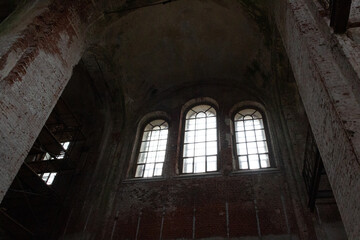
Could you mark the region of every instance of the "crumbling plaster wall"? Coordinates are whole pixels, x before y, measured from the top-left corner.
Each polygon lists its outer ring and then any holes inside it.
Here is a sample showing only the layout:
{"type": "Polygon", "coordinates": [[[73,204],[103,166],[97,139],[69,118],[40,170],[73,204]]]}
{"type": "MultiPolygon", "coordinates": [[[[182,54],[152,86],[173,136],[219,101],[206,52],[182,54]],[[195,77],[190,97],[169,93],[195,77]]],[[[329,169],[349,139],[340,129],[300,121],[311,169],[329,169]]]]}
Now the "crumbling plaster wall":
{"type": "Polygon", "coordinates": [[[92,21],[93,5],[92,1],[34,1],[26,4],[1,23],[0,30],[0,84],[1,88],[0,97],[1,146],[0,151],[0,200],[1,200],[13,179],[55,104],[71,75],[73,66],[78,62],[82,54],[84,46],[84,33],[86,25],[92,21]]]}
{"type": "MultiPolygon", "coordinates": [[[[273,52],[253,61],[237,79],[201,79],[188,83],[168,83],[172,87],[168,89],[148,92],[148,88],[136,88],[144,96],[142,100],[126,102],[125,124],[121,121],[108,126],[106,131],[111,131],[104,149],[113,149],[103,158],[98,159],[97,175],[109,174],[104,178],[93,178],[93,183],[81,191],[81,183],[78,187],[80,191],[77,202],[72,208],[71,216],[67,216],[66,231],[62,230],[63,240],[79,237],[118,239],[135,238],[138,218],[141,211],[144,217],[138,237],[142,239],[158,238],[163,217],[163,238],[183,237],[192,238],[192,218],[195,203],[199,215],[197,233],[197,237],[225,236],[252,236],[277,234],[279,237],[292,235],[304,239],[316,239],[312,226],[311,216],[304,207],[306,203],[303,190],[303,181],[300,175],[300,169],[307,128],[306,118],[286,57],[281,46],[281,41],[277,38],[273,52]],[[219,106],[219,121],[221,152],[219,154],[221,163],[219,173],[205,177],[184,178],[178,176],[178,149],[181,144],[179,127],[181,108],[187,101],[199,97],[210,97],[216,100],[219,106]],[[264,103],[274,140],[273,144],[278,169],[270,173],[234,174],[230,127],[230,108],[242,101],[251,101],[264,103]],[[129,181],[128,170],[132,165],[131,161],[138,123],[143,116],[153,111],[164,111],[170,115],[170,126],[169,153],[164,170],[164,179],[157,181],[129,181]],[[227,231],[226,222],[226,202],[230,219],[227,231]],[[104,209],[96,219],[93,212],[98,208],[104,209]],[[106,158],[111,158],[113,163],[108,166],[106,158]],[[257,213],[261,223],[256,222],[257,213]],[[217,225],[213,231],[208,230],[217,225]]],[[[96,48],[91,51],[97,57],[100,69],[108,69],[104,76],[111,76],[111,69],[102,61],[107,58],[102,56],[96,48]]],[[[90,166],[87,171],[89,178],[95,171],[90,166]]],[[[137,81],[124,83],[137,86],[137,81]]]]}
{"type": "Polygon", "coordinates": [[[360,219],[359,195],[360,183],[359,173],[360,169],[359,158],[360,124],[359,119],[360,115],[359,96],[359,63],[357,55],[359,54],[359,44],[356,39],[347,36],[356,36],[356,29],[352,29],[347,32],[351,35],[334,35],[329,25],[328,17],[320,14],[318,6],[315,1],[299,0],[301,1],[275,1],[274,6],[276,22],[285,46],[306,112],[326,169],[349,239],[357,239],[360,235],[360,229],[359,225],[360,219]]]}
{"type": "MultiPolygon", "coordinates": [[[[0,95],[2,112],[1,119],[8,119],[3,123],[11,125],[2,127],[2,140],[8,144],[2,144],[1,157],[6,160],[1,162],[1,192],[5,192],[28,150],[70,77],[73,67],[78,61],[83,52],[84,46],[83,32],[86,24],[90,21],[91,17],[93,2],[82,1],[82,5],[75,5],[79,2],[73,2],[74,6],[70,12],[68,8],[62,8],[55,4],[50,7],[36,5],[40,11],[30,11],[41,18],[26,17],[30,20],[30,28],[27,22],[19,24],[20,28],[6,28],[1,39],[2,48],[0,65],[1,69],[1,81],[7,94],[0,95]],[[39,103],[35,92],[42,93],[44,99],[39,103]],[[55,92],[40,91],[45,89],[54,89],[55,92]],[[54,48],[54,42],[58,43],[59,48],[54,48]],[[32,123],[30,128],[23,123],[32,123]],[[28,91],[29,87],[34,87],[34,91],[28,91]],[[19,139],[25,141],[19,145],[19,139]],[[10,105],[15,108],[9,110],[10,105]],[[40,55],[44,51],[46,55],[40,55]]],[[[97,163],[87,169],[88,174],[97,172],[104,177],[110,169],[105,170],[100,167],[106,157],[113,159],[109,165],[114,169],[106,179],[96,179],[94,183],[95,188],[89,187],[87,191],[91,192],[91,197],[83,192],[78,198],[80,203],[84,198],[88,202],[82,205],[81,212],[77,212],[78,216],[66,221],[66,226],[70,226],[68,238],[72,232],[91,239],[95,235],[101,237],[113,232],[113,227],[118,218],[116,214],[119,202],[113,203],[122,190],[117,190],[125,176],[125,172],[129,163],[129,152],[132,148],[137,119],[152,107],[141,107],[144,102],[140,94],[139,101],[135,101],[137,108],[128,108],[128,113],[132,113],[135,109],[138,116],[126,114],[127,124],[125,129],[120,121],[109,125],[103,151],[107,153],[97,163]],[[104,216],[103,211],[98,215],[91,215],[97,206],[103,208],[107,215],[99,225],[97,216],[104,216]],[[90,201],[96,197],[100,198],[101,204],[94,206],[90,201]],[[101,200],[103,192],[102,188],[106,190],[106,198],[101,200]]],[[[295,139],[301,140],[303,133],[301,128],[294,127],[303,123],[298,119],[305,119],[301,108],[288,107],[294,99],[287,101],[283,95],[278,103],[288,105],[287,109],[283,108],[284,118],[279,106],[274,103],[269,104],[279,122],[283,126],[276,126],[276,136],[288,132],[290,136],[276,137],[285,142],[276,146],[287,146],[277,150],[282,159],[279,163],[280,171],[272,174],[275,180],[263,181],[268,176],[256,175],[249,177],[251,184],[250,190],[259,188],[261,193],[263,186],[268,186],[265,191],[272,188],[286,200],[278,199],[270,201],[281,209],[274,214],[280,214],[282,223],[286,223],[285,212],[281,207],[285,200],[289,223],[275,230],[276,233],[288,233],[299,234],[301,239],[311,239],[314,235],[309,224],[309,219],[301,204],[302,199],[297,196],[301,191],[301,187],[296,187],[299,182],[298,168],[289,166],[299,162],[302,146],[292,148],[295,139]],[[290,188],[277,186],[289,182],[290,188]]],[[[207,94],[193,90],[189,90],[188,95],[179,97],[180,102],[176,102],[173,98],[167,98],[163,92],[148,91],[146,100],[154,100],[152,106],[162,107],[171,105],[169,112],[177,112],[185,100],[207,94]],[[159,104],[163,98],[170,100],[165,103],[159,104]]],[[[259,88],[264,80],[255,64],[255,68],[248,67],[251,74],[258,74],[257,78],[253,79],[254,89],[259,88]]],[[[272,103],[279,92],[272,86],[268,91],[274,90],[272,95],[265,92],[255,95],[259,96],[268,96],[260,102],[267,103],[273,96],[272,103]]],[[[210,80],[208,76],[202,77],[196,76],[195,81],[218,83],[230,79],[218,77],[210,80]]],[[[224,158],[228,167],[223,169],[230,169],[231,149],[225,143],[224,158]]],[[[233,79],[227,85],[240,87],[247,82],[241,82],[245,77],[238,82],[233,79]]],[[[298,30],[298,28],[284,30],[278,22],[282,34],[298,30]]],[[[219,186],[226,185],[227,179],[220,176],[219,186]]],[[[190,180],[184,180],[184,186],[196,184],[190,180]]],[[[214,98],[220,102],[221,97],[212,90],[214,98]]],[[[256,228],[252,224],[252,234],[259,230],[256,222],[256,228]]],[[[285,46],[289,46],[287,38],[283,35],[285,46]]],[[[270,194],[264,192],[265,197],[260,199],[266,200],[270,194]]],[[[241,183],[244,176],[236,177],[241,183]]],[[[119,229],[115,229],[113,234],[119,234],[119,229]]],[[[307,112],[312,103],[304,102],[308,106],[307,112]]],[[[270,222],[270,229],[274,229],[274,224],[270,222]]],[[[255,209],[252,202],[248,208],[255,209]]],[[[264,217],[262,222],[266,222],[269,217],[264,217]]],[[[292,12],[287,12],[292,20],[292,12]]],[[[112,77],[124,77],[116,74],[112,77]]],[[[86,183],[85,178],[79,182],[86,183]]],[[[222,143],[226,142],[226,132],[225,137],[222,143]]],[[[95,174],[89,178],[95,179],[95,174]]],[[[256,56],[261,59],[261,54],[256,56]]],[[[126,103],[132,104],[133,100],[126,103]]],[[[117,109],[113,107],[110,111],[117,109]]],[[[78,188],[83,185],[79,183],[78,188]]],[[[223,209],[223,198],[221,204],[223,209]]]]}
{"type": "MultiPolygon", "coordinates": [[[[164,239],[183,238],[188,239],[192,238],[193,230],[193,216],[196,218],[195,236],[199,238],[204,237],[226,237],[228,233],[230,237],[292,234],[303,239],[316,239],[315,235],[311,226],[312,222],[303,207],[297,191],[294,180],[292,174],[299,174],[298,169],[292,173],[287,172],[291,163],[295,158],[285,146],[288,140],[292,145],[292,140],[285,136],[281,121],[283,117],[272,94],[268,95],[264,92],[278,91],[273,86],[269,89],[264,90],[260,93],[250,86],[234,88],[209,83],[205,85],[194,85],[183,88],[146,104],[141,112],[134,113],[138,121],[127,122],[125,137],[130,140],[119,156],[122,168],[115,197],[115,203],[112,215],[107,224],[107,228],[113,231],[107,231],[106,238],[120,239],[135,238],[136,233],[140,239],[150,239],[157,238],[161,233],[164,239]],[[189,100],[200,96],[214,98],[219,104],[218,121],[220,149],[219,155],[220,167],[218,174],[203,175],[189,177],[178,175],[179,148],[181,144],[180,114],[182,106],[189,100]],[[272,140],[278,170],[267,172],[261,171],[248,174],[234,172],[231,140],[229,111],[237,103],[243,101],[265,102],[266,111],[271,130],[272,140]],[[130,161],[139,119],[147,113],[152,111],[166,111],[170,116],[170,123],[168,149],[164,171],[164,178],[155,180],[132,180],[127,171],[132,164],[130,161]],[[226,205],[228,205],[229,222],[226,224],[226,205]],[[140,215],[140,228],[136,230],[140,215]],[[221,95],[226,91],[227,97],[221,95]]],[[[294,118],[287,117],[286,122],[290,124],[289,130],[300,135],[305,133],[294,128],[299,119],[304,117],[304,112],[294,108],[287,113],[293,114],[294,118]]],[[[294,103],[299,100],[294,99],[287,99],[288,103],[294,103]]],[[[295,149],[295,155],[299,153],[295,149]]]]}

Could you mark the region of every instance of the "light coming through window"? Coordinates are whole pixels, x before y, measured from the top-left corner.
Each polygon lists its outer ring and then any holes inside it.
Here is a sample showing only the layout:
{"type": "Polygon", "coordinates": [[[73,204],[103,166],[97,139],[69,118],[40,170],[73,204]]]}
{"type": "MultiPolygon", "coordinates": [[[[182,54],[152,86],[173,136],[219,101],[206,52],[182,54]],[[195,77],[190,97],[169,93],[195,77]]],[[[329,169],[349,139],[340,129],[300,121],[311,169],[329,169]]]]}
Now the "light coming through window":
{"type": "Polygon", "coordinates": [[[47,185],[52,185],[53,182],[57,174],[56,172],[44,172],[46,173],[38,174],[47,185]]]}
{"type": "Polygon", "coordinates": [[[216,112],[214,108],[208,105],[199,105],[194,107],[187,112],[185,123],[183,158],[183,166],[182,173],[200,173],[217,171],[217,153],[218,149],[217,144],[217,135],[216,112]]]}
{"type": "Polygon", "coordinates": [[[236,147],[239,169],[255,169],[266,168],[270,167],[269,157],[264,125],[263,121],[262,116],[257,110],[251,109],[244,109],[237,113],[234,119],[235,125],[236,143],[236,147]]]}
{"type": "Polygon", "coordinates": [[[168,132],[168,123],[163,120],[154,120],[147,125],[144,130],[138,158],[135,176],[136,178],[161,176],[162,174],[167,142],[168,132]]]}

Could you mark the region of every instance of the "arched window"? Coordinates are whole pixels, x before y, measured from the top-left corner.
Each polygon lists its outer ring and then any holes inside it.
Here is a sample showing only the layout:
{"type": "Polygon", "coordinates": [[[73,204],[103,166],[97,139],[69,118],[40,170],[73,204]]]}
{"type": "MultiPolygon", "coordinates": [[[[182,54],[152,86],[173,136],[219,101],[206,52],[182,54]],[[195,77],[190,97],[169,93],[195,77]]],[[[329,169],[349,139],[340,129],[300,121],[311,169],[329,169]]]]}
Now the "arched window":
{"type": "Polygon", "coordinates": [[[254,169],[269,168],[270,166],[269,156],[264,124],[263,118],[261,114],[258,110],[252,109],[243,109],[236,114],[234,118],[235,128],[236,148],[238,164],[239,169],[254,169]]]}
{"type": "Polygon", "coordinates": [[[168,133],[168,123],[163,120],[153,120],[144,128],[142,140],[138,157],[135,175],[136,178],[161,176],[162,174],[165,157],[167,141],[168,133]]]}
{"type": "Polygon", "coordinates": [[[217,171],[217,154],[218,150],[217,139],[217,130],[216,111],[212,106],[206,105],[198,105],[189,110],[186,115],[185,124],[183,158],[182,173],[200,173],[217,171]]]}

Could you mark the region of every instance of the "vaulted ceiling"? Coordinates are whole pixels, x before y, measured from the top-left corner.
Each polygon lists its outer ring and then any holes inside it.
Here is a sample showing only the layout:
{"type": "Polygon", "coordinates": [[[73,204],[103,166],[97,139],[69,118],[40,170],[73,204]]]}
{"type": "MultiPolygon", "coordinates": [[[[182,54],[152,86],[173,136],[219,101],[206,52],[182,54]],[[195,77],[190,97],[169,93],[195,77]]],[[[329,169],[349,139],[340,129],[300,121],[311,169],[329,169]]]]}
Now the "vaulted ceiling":
{"type": "Polygon", "coordinates": [[[106,7],[105,15],[89,30],[88,47],[83,57],[83,62],[93,78],[103,79],[111,90],[121,88],[127,104],[135,104],[164,92],[170,92],[183,87],[205,82],[216,84],[246,84],[255,82],[261,86],[263,81],[271,75],[271,47],[269,46],[271,27],[268,14],[265,6],[247,1],[231,0],[176,0],[163,5],[153,1],[129,1],[121,8],[110,3],[106,7]]]}

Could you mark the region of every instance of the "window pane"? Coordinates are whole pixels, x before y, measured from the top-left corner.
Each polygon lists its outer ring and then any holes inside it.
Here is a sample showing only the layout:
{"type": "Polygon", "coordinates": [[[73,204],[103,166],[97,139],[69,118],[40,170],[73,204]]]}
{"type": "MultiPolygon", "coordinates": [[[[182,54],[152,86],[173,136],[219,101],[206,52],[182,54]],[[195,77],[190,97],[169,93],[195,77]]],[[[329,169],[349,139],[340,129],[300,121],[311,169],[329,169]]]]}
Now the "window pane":
{"type": "Polygon", "coordinates": [[[186,130],[184,136],[184,149],[183,154],[184,158],[183,163],[183,173],[196,173],[209,171],[208,168],[212,171],[216,171],[217,167],[216,168],[217,141],[216,118],[216,112],[211,106],[207,105],[199,105],[192,108],[186,115],[187,119],[185,125],[186,130]],[[215,163],[211,162],[207,163],[207,155],[213,155],[213,159],[215,163]],[[188,128],[195,129],[195,131],[188,131],[188,128]],[[190,128],[193,124],[195,124],[195,128],[190,128]],[[188,157],[195,157],[194,159],[188,157]],[[195,123],[189,121],[195,121],[195,123]],[[191,118],[195,116],[195,118],[191,118]]]}
{"type": "Polygon", "coordinates": [[[265,168],[270,167],[270,163],[268,155],[268,144],[267,146],[265,131],[262,117],[260,112],[256,110],[252,109],[244,109],[237,113],[234,118],[235,123],[234,123],[236,132],[235,133],[237,152],[239,164],[239,169],[254,169],[265,168]]]}
{"type": "Polygon", "coordinates": [[[194,172],[196,173],[205,172],[205,157],[195,157],[194,160],[194,172]]]}
{"type": "Polygon", "coordinates": [[[253,121],[251,120],[246,120],[244,121],[245,129],[246,130],[253,130],[254,128],[253,121]]]}
{"type": "Polygon", "coordinates": [[[157,150],[160,151],[167,149],[166,148],[167,140],[160,140],[158,144],[157,150]]]}
{"type": "Polygon", "coordinates": [[[150,132],[146,131],[148,132],[144,132],[143,135],[142,141],[148,141],[150,137],[150,132]]]}
{"type": "Polygon", "coordinates": [[[236,121],[235,124],[235,130],[238,131],[244,131],[244,122],[242,121],[236,121]]]}
{"type": "Polygon", "coordinates": [[[260,168],[259,163],[259,159],[257,154],[255,155],[250,155],[248,156],[249,158],[250,169],[258,169],[260,168]]]}
{"type": "Polygon", "coordinates": [[[268,154],[261,154],[260,156],[260,160],[261,166],[262,168],[266,168],[270,167],[270,163],[269,161],[268,154]]]}
{"type": "Polygon", "coordinates": [[[150,163],[152,164],[146,164],[145,170],[144,173],[144,177],[151,177],[153,176],[154,168],[154,164],[150,163]]]}
{"type": "Polygon", "coordinates": [[[154,130],[156,131],[152,131],[151,138],[149,139],[154,140],[158,140],[159,139],[160,131],[158,130],[154,130]]]}
{"type": "Polygon", "coordinates": [[[163,139],[164,140],[165,139],[166,141],[168,134],[168,130],[166,129],[162,130],[161,130],[160,134],[160,138],[158,139],[163,139]]]}
{"type": "Polygon", "coordinates": [[[245,133],[246,132],[236,132],[236,138],[237,142],[241,143],[245,143],[246,142],[245,133]]]}
{"type": "Polygon", "coordinates": [[[234,118],[235,121],[242,120],[243,120],[243,115],[239,113],[237,113],[234,118]]]}
{"type": "Polygon", "coordinates": [[[217,142],[207,142],[206,151],[206,155],[216,155],[217,153],[217,142]]]}
{"type": "Polygon", "coordinates": [[[155,169],[154,176],[161,176],[162,175],[163,163],[159,163],[155,165],[155,169]]]}
{"type": "Polygon", "coordinates": [[[262,119],[255,119],[254,121],[255,129],[263,129],[264,128],[262,119]]]}
{"type": "Polygon", "coordinates": [[[158,176],[162,174],[162,166],[165,158],[165,154],[167,142],[168,130],[168,124],[163,120],[158,119],[151,122],[146,126],[143,135],[143,140],[140,147],[140,152],[138,156],[137,166],[136,168],[135,177],[153,177],[154,175],[158,176]]]}
{"type": "Polygon", "coordinates": [[[216,128],[216,117],[208,117],[207,120],[207,127],[208,129],[215,128],[216,128]]]}
{"type": "Polygon", "coordinates": [[[265,153],[269,152],[267,150],[267,145],[265,141],[260,141],[262,142],[258,142],[258,149],[259,153],[265,153]]]}
{"type": "Polygon", "coordinates": [[[184,149],[184,157],[189,157],[194,155],[194,144],[185,144],[184,149]]]}
{"type": "Polygon", "coordinates": [[[156,152],[148,152],[147,157],[147,161],[145,162],[150,163],[151,163],[155,162],[156,152]]]}
{"type": "Polygon", "coordinates": [[[46,182],[49,177],[50,173],[44,173],[42,177],[42,180],[46,182]]]}
{"type": "Polygon", "coordinates": [[[65,152],[61,152],[59,156],[58,154],[56,157],[58,159],[63,159],[65,156],[65,152]]]}
{"type": "Polygon", "coordinates": [[[203,118],[202,119],[206,118],[206,114],[203,112],[201,111],[200,110],[196,116],[197,119],[203,118]]]}
{"type": "Polygon", "coordinates": [[[206,118],[202,118],[204,117],[200,118],[197,118],[196,121],[196,129],[198,129],[196,130],[205,129],[206,125],[206,118]]]}
{"type": "Polygon", "coordinates": [[[140,150],[142,152],[144,152],[148,150],[149,144],[151,142],[142,142],[140,150]]]}
{"type": "Polygon", "coordinates": [[[215,156],[211,156],[207,157],[207,171],[217,171],[217,157],[215,156]]]}
{"type": "Polygon", "coordinates": [[[247,143],[248,150],[248,154],[252,154],[257,153],[257,146],[256,142],[249,142],[251,143],[247,143]]]}
{"type": "Polygon", "coordinates": [[[149,145],[149,147],[148,151],[156,151],[157,150],[158,142],[157,140],[152,140],[149,145]]]}
{"type": "Polygon", "coordinates": [[[136,171],[135,177],[142,177],[143,175],[144,165],[138,165],[136,171]]]}
{"type": "Polygon", "coordinates": [[[147,153],[141,153],[139,154],[138,163],[145,163],[147,153]]]}
{"type": "Polygon", "coordinates": [[[161,151],[157,152],[156,158],[156,162],[160,163],[158,162],[164,162],[165,156],[165,151],[161,151]]]}
{"type": "Polygon", "coordinates": [[[240,156],[239,159],[239,168],[242,169],[248,169],[248,167],[247,156],[240,156]]]}
{"type": "Polygon", "coordinates": [[[246,136],[246,140],[247,142],[251,142],[256,141],[255,136],[255,132],[251,130],[252,131],[247,131],[245,132],[246,136]]]}
{"type": "Polygon", "coordinates": [[[205,154],[205,142],[201,143],[196,143],[195,146],[195,156],[204,156],[205,154]]]}
{"type": "Polygon", "coordinates": [[[208,138],[205,140],[210,141],[216,141],[217,139],[217,130],[215,129],[211,129],[207,130],[206,138],[208,138]]]}
{"type": "Polygon", "coordinates": [[[186,128],[184,129],[189,130],[195,130],[195,119],[188,119],[190,120],[186,120],[186,128]]]}
{"type": "Polygon", "coordinates": [[[256,137],[257,141],[267,140],[266,139],[266,138],[264,130],[256,130],[256,137]]]}
{"type": "Polygon", "coordinates": [[[46,153],[43,159],[44,160],[50,160],[51,158],[50,154],[48,153],[46,153]]]}
{"type": "Polygon", "coordinates": [[[183,173],[192,173],[193,171],[193,158],[184,158],[183,163],[183,173]]]}
{"type": "Polygon", "coordinates": [[[51,173],[46,183],[48,185],[52,185],[53,182],[57,174],[58,173],[51,173]]]}
{"type": "MultiPolygon", "coordinates": [[[[66,150],[67,150],[70,144],[70,142],[66,142],[62,143],[62,145],[65,151],[66,150]]],[[[55,175],[56,175],[56,174],[55,173],[55,175]]]]}
{"type": "Polygon", "coordinates": [[[246,143],[239,143],[241,144],[237,144],[237,152],[239,155],[243,155],[247,154],[247,150],[246,143]]]}
{"type": "Polygon", "coordinates": [[[185,134],[184,142],[187,143],[193,143],[195,140],[195,131],[186,131],[185,134]]]}
{"type": "Polygon", "coordinates": [[[196,131],[195,136],[195,141],[198,142],[203,142],[205,141],[206,131],[204,130],[198,130],[200,131],[196,131]]]}

